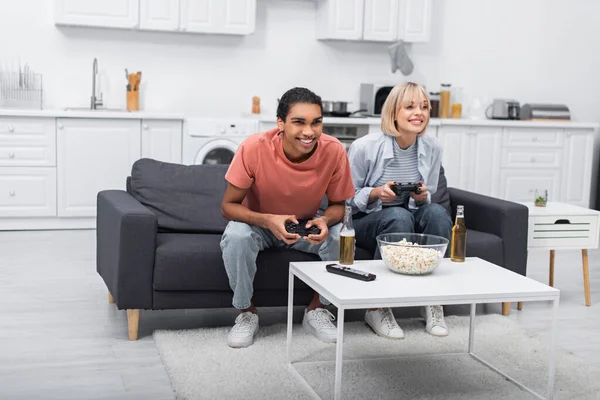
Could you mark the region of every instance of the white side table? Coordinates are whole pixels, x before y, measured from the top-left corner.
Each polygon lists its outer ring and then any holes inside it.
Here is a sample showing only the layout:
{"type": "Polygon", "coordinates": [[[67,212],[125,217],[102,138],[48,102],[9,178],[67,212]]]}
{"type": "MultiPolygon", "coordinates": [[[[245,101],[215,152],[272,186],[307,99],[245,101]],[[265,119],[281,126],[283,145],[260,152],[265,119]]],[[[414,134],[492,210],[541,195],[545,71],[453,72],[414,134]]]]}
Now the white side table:
{"type": "Polygon", "coordinates": [[[600,232],[600,212],[590,209],[558,202],[548,202],[546,207],[538,207],[530,203],[521,203],[529,208],[528,235],[528,249],[543,249],[550,250],[549,285],[554,287],[554,266],[555,250],[568,249],[581,249],[582,255],[585,301],[586,307],[591,305],[589,281],[588,249],[598,248],[600,232]]]}

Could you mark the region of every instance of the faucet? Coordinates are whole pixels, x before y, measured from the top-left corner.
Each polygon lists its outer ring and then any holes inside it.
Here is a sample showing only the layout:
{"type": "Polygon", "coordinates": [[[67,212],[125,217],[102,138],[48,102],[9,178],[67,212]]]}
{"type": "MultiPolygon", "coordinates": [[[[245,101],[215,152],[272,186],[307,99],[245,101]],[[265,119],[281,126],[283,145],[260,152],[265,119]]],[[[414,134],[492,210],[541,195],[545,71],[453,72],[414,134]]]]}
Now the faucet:
{"type": "Polygon", "coordinates": [[[93,63],[92,87],[91,105],[91,109],[97,109],[98,106],[102,106],[103,105],[102,98],[102,93],[100,93],[100,99],[96,99],[96,77],[98,73],[98,63],[96,58],[94,58],[93,63]]]}

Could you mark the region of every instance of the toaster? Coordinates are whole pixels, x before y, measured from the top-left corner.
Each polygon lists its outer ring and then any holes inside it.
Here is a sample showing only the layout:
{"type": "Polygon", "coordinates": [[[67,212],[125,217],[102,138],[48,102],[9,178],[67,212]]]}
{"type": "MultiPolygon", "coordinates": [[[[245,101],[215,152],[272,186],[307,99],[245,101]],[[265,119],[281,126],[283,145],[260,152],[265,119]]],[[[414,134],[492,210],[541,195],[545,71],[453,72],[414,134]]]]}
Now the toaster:
{"type": "Polygon", "coordinates": [[[566,105],[556,104],[531,104],[527,103],[522,106],[520,113],[520,119],[523,120],[547,119],[558,120],[570,120],[570,113],[568,108],[566,105]]]}

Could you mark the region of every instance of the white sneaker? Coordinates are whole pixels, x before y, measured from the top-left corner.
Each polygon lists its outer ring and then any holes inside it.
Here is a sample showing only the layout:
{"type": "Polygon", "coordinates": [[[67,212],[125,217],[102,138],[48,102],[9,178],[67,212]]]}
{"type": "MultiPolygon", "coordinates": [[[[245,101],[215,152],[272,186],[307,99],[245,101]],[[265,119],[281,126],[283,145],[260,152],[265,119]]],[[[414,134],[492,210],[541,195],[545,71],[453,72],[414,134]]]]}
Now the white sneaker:
{"type": "Polygon", "coordinates": [[[367,310],[365,314],[365,321],[373,330],[378,335],[390,339],[396,340],[404,338],[404,333],[397,323],[391,309],[389,308],[379,308],[375,310],[367,310]]]}
{"type": "Polygon", "coordinates": [[[315,310],[309,311],[305,310],[302,324],[304,328],[311,332],[319,339],[325,342],[331,343],[335,343],[337,338],[337,328],[332,322],[336,317],[326,309],[322,308],[316,308],[315,310]]]}
{"type": "Polygon", "coordinates": [[[447,336],[449,332],[448,328],[444,320],[444,316],[442,306],[425,306],[421,308],[421,316],[425,319],[426,325],[426,331],[432,335],[437,336],[447,336]]]}
{"type": "Polygon", "coordinates": [[[253,344],[254,336],[259,331],[258,315],[248,311],[240,314],[235,320],[235,324],[228,335],[227,340],[228,345],[233,348],[244,348],[253,344]]]}

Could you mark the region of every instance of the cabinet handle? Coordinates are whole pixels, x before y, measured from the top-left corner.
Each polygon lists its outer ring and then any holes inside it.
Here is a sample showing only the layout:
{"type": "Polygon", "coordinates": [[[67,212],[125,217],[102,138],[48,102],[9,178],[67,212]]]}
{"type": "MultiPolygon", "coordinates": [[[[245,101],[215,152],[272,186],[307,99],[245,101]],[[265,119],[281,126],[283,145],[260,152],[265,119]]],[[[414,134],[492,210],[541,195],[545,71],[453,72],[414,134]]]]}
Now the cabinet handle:
{"type": "Polygon", "coordinates": [[[139,28],[139,24],[135,24],[134,23],[133,28],[137,28],[135,29],[139,28]]]}
{"type": "Polygon", "coordinates": [[[148,130],[149,128],[147,124],[143,124],[143,128],[144,130],[148,130]]]}
{"type": "Polygon", "coordinates": [[[9,132],[14,132],[14,127],[13,125],[9,125],[8,128],[9,132]]]}
{"type": "Polygon", "coordinates": [[[530,188],[528,192],[530,193],[533,193],[534,191],[533,187],[531,190],[530,188]]]}
{"type": "Polygon", "coordinates": [[[535,157],[531,157],[531,162],[534,163],[536,162],[536,158],[535,157]]]}
{"type": "Polygon", "coordinates": [[[58,129],[63,129],[64,126],[62,125],[64,124],[58,123],[57,125],[58,129]]]}
{"type": "Polygon", "coordinates": [[[187,30],[186,26],[182,26],[178,29],[181,31],[186,31],[187,30]]]}
{"type": "Polygon", "coordinates": [[[571,135],[571,132],[567,132],[566,135],[567,137],[571,137],[572,133],[571,135]]]}
{"type": "Polygon", "coordinates": [[[534,137],[533,136],[532,141],[536,142],[538,139],[538,137],[534,137]]]}
{"type": "Polygon", "coordinates": [[[9,196],[14,197],[16,193],[14,190],[10,190],[12,191],[9,191],[9,196]]]}
{"type": "Polygon", "coordinates": [[[9,154],[9,158],[15,158],[15,153],[14,152],[10,152],[9,154]]]}

